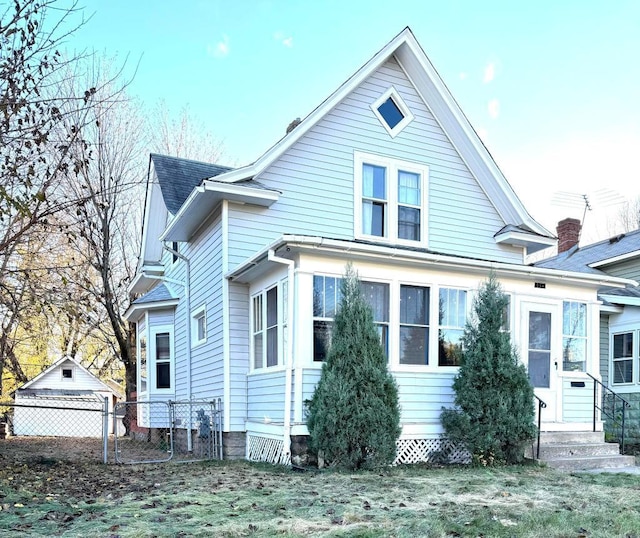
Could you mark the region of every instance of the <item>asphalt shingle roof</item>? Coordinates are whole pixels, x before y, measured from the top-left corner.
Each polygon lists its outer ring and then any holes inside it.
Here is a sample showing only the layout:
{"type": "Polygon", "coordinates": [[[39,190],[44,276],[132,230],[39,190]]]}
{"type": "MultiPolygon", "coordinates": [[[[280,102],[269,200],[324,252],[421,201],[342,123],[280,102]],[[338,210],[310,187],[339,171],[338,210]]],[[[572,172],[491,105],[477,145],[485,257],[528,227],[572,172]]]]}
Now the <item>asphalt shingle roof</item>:
{"type": "Polygon", "coordinates": [[[159,182],[166,207],[172,214],[176,214],[194,188],[201,184],[204,179],[211,178],[232,170],[232,168],[198,161],[162,155],[152,153],[151,158],[159,182]]]}
{"type": "Polygon", "coordinates": [[[600,269],[589,267],[591,264],[623,255],[629,253],[640,250],[640,229],[629,233],[619,235],[593,244],[582,247],[574,247],[554,257],[539,261],[533,264],[538,267],[574,271],[595,274],[604,274],[600,269]]]}
{"type": "Polygon", "coordinates": [[[145,294],[135,300],[132,304],[144,304],[163,301],[174,299],[176,298],[164,283],[160,283],[155,287],[145,294]]]}

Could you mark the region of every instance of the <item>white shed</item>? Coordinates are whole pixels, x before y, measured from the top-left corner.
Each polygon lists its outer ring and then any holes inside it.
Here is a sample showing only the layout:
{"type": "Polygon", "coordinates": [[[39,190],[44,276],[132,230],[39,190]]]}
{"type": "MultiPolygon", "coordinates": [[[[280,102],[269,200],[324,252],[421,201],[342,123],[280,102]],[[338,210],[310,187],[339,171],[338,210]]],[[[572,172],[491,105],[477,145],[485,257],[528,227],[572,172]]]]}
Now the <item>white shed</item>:
{"type": "Polygon", "coordinates": [[[99,379],[72,357],[62,357],[48,368],[16,391],[13,424],[13,433],[17,436],[101,437],[103,433],[103,411],[105,398],[107,398],[109,411],[109,432],[114,433],[113,409],[116,402],[125,398],[123,393],[99,379]]]}

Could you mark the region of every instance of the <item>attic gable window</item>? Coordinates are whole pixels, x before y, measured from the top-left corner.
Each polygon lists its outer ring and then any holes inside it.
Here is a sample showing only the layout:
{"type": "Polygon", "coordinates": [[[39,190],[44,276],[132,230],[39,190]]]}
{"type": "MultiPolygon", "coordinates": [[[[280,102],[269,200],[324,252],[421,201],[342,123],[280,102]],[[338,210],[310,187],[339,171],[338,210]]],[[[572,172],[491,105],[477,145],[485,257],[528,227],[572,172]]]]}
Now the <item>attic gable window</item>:
{"type": "Polygon", "coordinates": [[[391,137],[395,137],[398,134],[413,120],[413,116],[408,108],[394,87],[392,86],[377,99],[371,106],[373,112],[391,137]]]}
{"type": "Polygon", "coordinates": [[[69,380],[73,379],[73,368],[63,368],[62,371],[62,379],[69,379],[69,380]]]}

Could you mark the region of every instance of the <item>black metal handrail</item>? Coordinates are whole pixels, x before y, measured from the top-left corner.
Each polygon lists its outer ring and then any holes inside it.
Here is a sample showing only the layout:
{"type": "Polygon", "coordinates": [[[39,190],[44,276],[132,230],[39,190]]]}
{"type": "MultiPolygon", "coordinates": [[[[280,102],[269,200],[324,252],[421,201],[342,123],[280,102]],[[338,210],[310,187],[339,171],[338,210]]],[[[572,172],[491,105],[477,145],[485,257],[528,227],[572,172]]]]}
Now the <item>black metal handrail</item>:
{"type": "Polygon", "coordinates": [[[546,408],[547,404],[544,401],[534,394],[534,396],[538,402],[538,413],[537,436],[537,443],[536,458],[534,459],[539,459],[540,447],[541,420],[541,413],[542,409],[546,408]]]}
{"type": "Polygon", "coordinates": [[[613,425],[620,427],[620,452],[624,454],[625,438],[625,423],[626,409],[630,407],[630,403],[623,398],[589,373],[586,374],[594,381],[593,398],[593,431],[596,432],[596,426],[597,410],[612,421],[613,425]],[[608,394],[613,397],[613,403],[611,411],[607,410],[605,403],[605,398],[608,394]],[[601,400],[599,405],[597,394],[598,385],[602,388],[601,400]],[[617,410],[621,415],[620,421],[617,416],[617,410]],[[619,407],[616,405],[619,401],[619,407]]]}

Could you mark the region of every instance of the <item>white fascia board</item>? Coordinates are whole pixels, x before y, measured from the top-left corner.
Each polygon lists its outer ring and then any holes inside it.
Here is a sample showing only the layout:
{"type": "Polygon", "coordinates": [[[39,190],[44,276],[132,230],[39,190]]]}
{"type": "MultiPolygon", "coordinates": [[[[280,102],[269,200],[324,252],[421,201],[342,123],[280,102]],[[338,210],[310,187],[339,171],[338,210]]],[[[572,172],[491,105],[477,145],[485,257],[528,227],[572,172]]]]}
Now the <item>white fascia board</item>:
{"type": "Polygon", "coordinates": [[[588,267],[597,268],[613,264],[635,258],[640,256],[640,250],[636,250],[610,258],[591,263],[588,267]]]}
{"type": "Polygon", "coordinates": [[[530,254],[549,247],[555,246],[558,241],[554,238],[530,234],[511,230],[497,235],[495,237],[495,242],[499,244],[503,243],[515,246],[523,247],[527,248],[527,253],[530,254]]]}
{"type": "Polygon", "coordinates": [[[161,301],[145,303],[139,303],[130,305],[123,316],[128,321],[135,321],[138,317],[140,313],[150,310],[154,310],[166,308],[171,308],[177,306],[179,302],[178,298],[172,299],[161,301]]]}
{"type": "Polygon", "coordinates": [[[226,278],[235,279],[257,265],[264,262],[270,250],[277,250],[284,246],[301,251],[319,252],[343,256],[347,253],[350,258],[375,259],[382,259],[389,262],[410,263],[456,270],[483,272],[494,270],[498,275],[543,278],[548,282],[552,281],[561,283],[571,282],[596,288],[605,286],[622,288],[637,283],[632,280],[603,274],[597,275],[531,266],[457,257],[403,249],[390,246],[375,245],[311,236],[284,235],[225,275],[226,278]]]}
{"type": "Polygon", "coordinates": [[[601,303],[600,306],[600,313],[609,314],[618,314],[623,312],[624,308],[620,306],[612,305],[605,305],[601,303]]]}
{"type": "Polygon", "coordinates": [[[212,209],[223,200],[239,203],[268,207],[279,200],[280,193],[276,191],[231,184],[223,184],[206,180],[193,190],[171,222],[160,236],[160,241],[188,241],[210,214],[212,209]]]}
{"type": "Polygon", "coordinates": [[[614,295],[600,294],[599,293],[599,297],[611,303],[619,305],[634,306],[640,306],[640,298],[636,297],[630,297],[614,295]]]}
{"type": "Polygon", "coordinates": [[[164,274],[164,266],[160,264],[143,264],[140,268],[128,287],[128,293],[136,295],[143,293],[149,290],[152,285],[161,280],[164,274]]]}
{"type": "Polygon", "coordinates": [[[506,224],[524,224],[537,234],[553,237],[552,233],[531,217],[473,128],[413,35],[409,34],[403,47],[398,48],[396,56],[401,66],[466,164],[506,224]]]}

